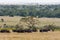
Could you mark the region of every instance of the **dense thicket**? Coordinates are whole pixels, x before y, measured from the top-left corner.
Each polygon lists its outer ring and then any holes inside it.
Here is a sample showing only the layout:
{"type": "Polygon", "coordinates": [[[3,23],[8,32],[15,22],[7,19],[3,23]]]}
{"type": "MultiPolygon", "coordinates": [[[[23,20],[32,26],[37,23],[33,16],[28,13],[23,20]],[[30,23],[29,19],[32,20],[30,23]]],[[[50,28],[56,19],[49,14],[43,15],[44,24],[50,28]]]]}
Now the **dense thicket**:
{"type": "Polygon", "coordinates": [[[59,17],[60,19],[60,5],[0,5],[0,16],[9,16],[7,15],[13,16],[11,15],[18,16],[34,16],[37,17],[35,16],[42,17],[59,17]]]}

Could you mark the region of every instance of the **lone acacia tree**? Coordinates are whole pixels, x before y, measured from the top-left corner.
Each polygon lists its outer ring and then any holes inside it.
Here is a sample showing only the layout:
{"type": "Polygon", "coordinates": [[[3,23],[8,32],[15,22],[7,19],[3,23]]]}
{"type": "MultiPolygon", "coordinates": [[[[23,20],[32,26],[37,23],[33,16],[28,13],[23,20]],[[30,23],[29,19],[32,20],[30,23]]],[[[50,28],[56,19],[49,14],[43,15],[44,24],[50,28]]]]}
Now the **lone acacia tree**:
{"type": "Polygon", "coordinates": [[[25,28],[27,25],[27,28],[34,29],[36,29],[36,26],[38,22],[36,21],[38,21],[35,17],[31,16],[22,18],[21,19],[19,23],[20,26],[22,24],[25,28]]]}

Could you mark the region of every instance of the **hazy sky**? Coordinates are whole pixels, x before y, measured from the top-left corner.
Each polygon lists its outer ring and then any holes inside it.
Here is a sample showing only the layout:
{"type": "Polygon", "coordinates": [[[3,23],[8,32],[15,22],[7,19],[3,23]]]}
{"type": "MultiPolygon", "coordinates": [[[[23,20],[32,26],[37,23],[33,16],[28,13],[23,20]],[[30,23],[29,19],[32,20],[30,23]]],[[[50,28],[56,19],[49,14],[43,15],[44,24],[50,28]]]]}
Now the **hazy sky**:
{"type": "Polygon", "coordinates": [[[22,4],[33,3],[44,4],[60,4],[60,0],[0,0],[0,4],[22,4]]]}

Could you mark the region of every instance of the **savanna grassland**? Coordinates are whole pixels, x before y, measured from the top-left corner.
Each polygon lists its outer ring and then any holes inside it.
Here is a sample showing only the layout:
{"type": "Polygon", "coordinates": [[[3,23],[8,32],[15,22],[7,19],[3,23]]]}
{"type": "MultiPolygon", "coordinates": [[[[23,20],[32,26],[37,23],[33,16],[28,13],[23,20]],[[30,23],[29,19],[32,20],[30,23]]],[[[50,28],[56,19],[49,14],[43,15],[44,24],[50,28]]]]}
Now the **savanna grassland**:
{"type": "MultiPolygon", "coordinates": [[[[0,40],[60,40],[60,31],[53,31],[55,32],[49,31],[51,32],[39,32],[27,33],[12,33],[14,32],[10,33],[0,33],[0,40]]],[[[39,24],[40,26],[38,27],[41,27],[48,24],[53,24],[59,26],[60,26],[60,18],[37,18],[38,21],[39,19],[39,24]]],[[[0,16],[0,19],[3,18],[4,20],[4,22],[1,22],[1,19],[0,22],[0,26],[4,24],[5,23],[8,25],[15,25],[20,22],[18,21],[23,17],[16,16],[12,17],[4,16],[0,16]]]]}
{"type": "MultiPolygon", "coordinates": [[[[38,20],[39,26],[42,26],[50,24],[54,24],[55,25],[60,26],[60,18],[35,18],[38,20]]],[[[4,23],[3,21],[2,23],[0,19],[0,26],[1,24],[2,26],[5,22],[7,25],[15,25],[19,23],[21,18],[23,17],[17,16],[12,17],[6,16],[0,16],[0,18],[1,20],[3,18],[4,19],[4,23]]]]}
{"type": "Polygon", "coordinates": [[[33,33],[0,33],[0,40],[60,40],[60,31],[56,31],[54,32],[47,32],[43,33],[39,32],[33,33]]]}

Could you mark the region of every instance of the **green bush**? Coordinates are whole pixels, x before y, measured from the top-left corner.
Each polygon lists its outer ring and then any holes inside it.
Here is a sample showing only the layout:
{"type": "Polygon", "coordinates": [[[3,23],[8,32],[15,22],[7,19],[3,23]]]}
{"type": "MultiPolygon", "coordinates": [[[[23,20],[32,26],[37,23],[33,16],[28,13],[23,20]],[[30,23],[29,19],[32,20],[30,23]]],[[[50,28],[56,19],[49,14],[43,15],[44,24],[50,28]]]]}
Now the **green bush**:
{"type": "Polygon", "coordinates": [[[55,25],[49,25],[51,24],[47,25],[46,25],[39,29],[48,29],[54,31],[55,29],[55,25]]]}
{"type": "Polygon", "coordinates": [[[50,25],[46,25],[39,29],[49,29],[53,31],[56,30],[54,31],[59,30],[60,30],[60,26],[52,25],[48,24],[50,25]]]}

